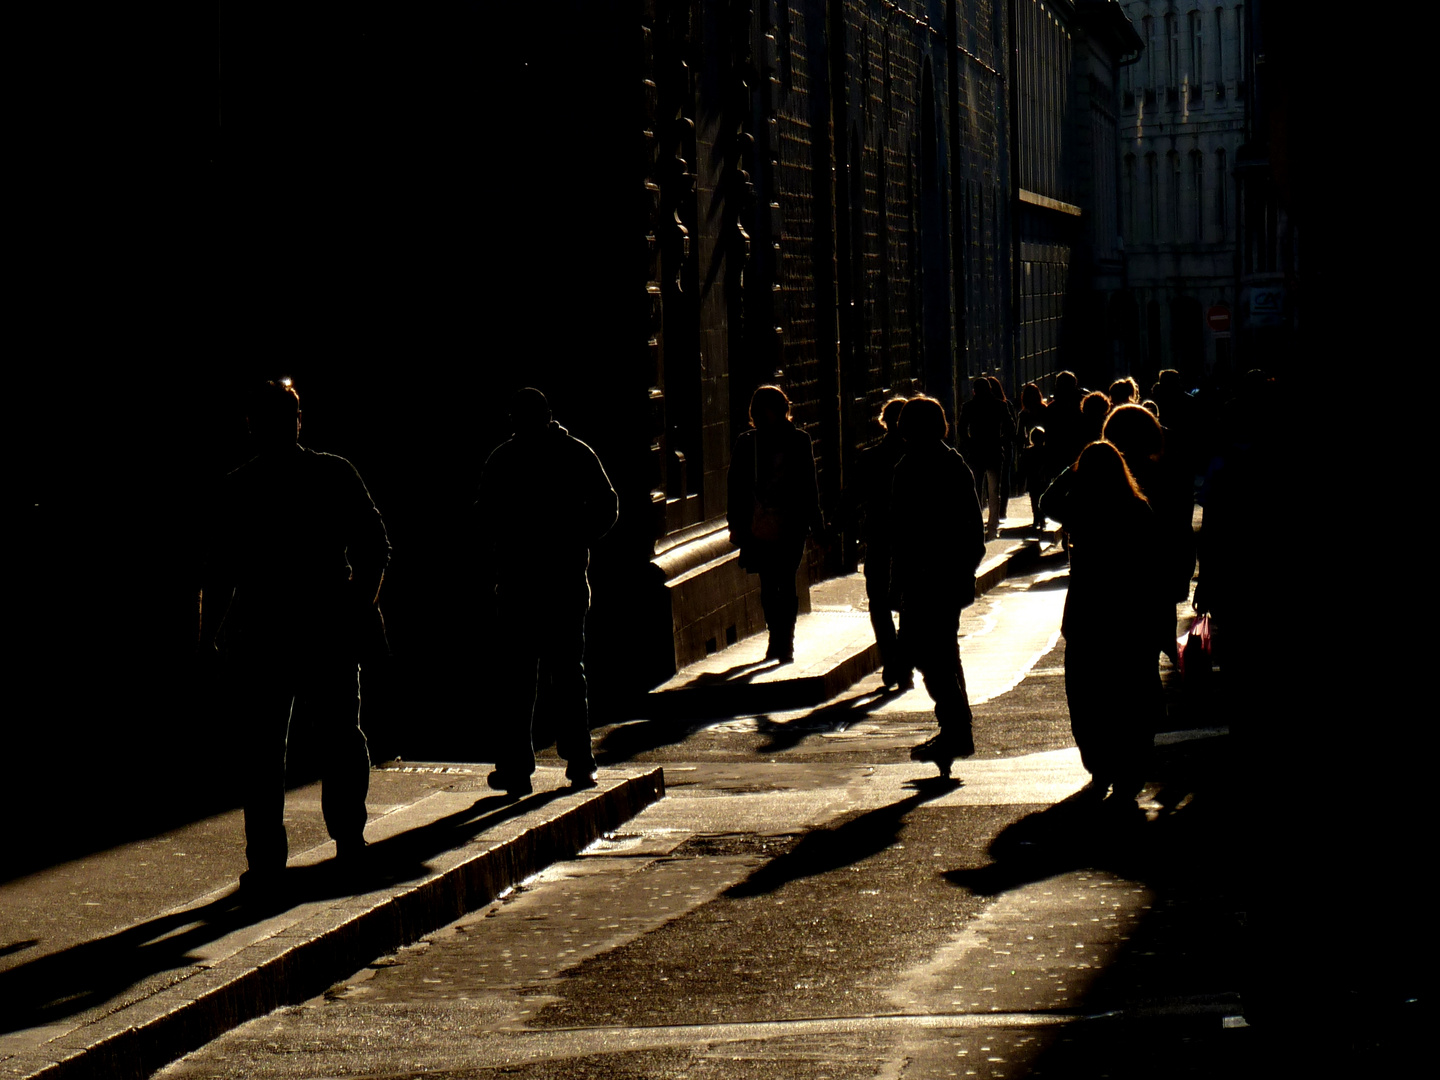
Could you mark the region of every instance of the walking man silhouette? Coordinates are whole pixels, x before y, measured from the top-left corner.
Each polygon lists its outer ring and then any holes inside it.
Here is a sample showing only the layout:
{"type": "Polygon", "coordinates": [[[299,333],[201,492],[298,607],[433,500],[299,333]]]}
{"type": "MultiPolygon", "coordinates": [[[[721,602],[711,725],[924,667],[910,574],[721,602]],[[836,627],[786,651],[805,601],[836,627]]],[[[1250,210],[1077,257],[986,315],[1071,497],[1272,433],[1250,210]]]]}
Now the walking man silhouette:
{"type": "Polygon", "coordinates": [[[284,813],[286,748],[293,704],[300,698],[304,717],[317,727],[323,749],[322,812],[340,861],[353,864],[363,850],[370,762],[366,738],[359,724],[359,663],[384,654],[384,628],[376,601],[391,552],[383,522],[360,476],[348,460],[299,446],[301,415],[298,395],[287,380],[262,384],[251,397],[247,418],[257,456],[225,477],[218,497],[200,603],[199,645],[203,655],[220,651],[222,676],[233,712],[229,722],[243,770],[243,798],[248,868],[240,883],[248,890],[269,890],[278,884],[289,854],[284,813]]]}
{"type": "Polygon", "coordinates": [[[502,674],[498,719],[493,728],[495,769],[488,778],[489,787],[515,795],[530,794],[535,763],[533,732],[537,689],[543,684],[556,724],[557,751],[567,762],[566,776],[574,787],[591,787],[596,783],[596,765],[590,742],[587,691],[584,669],[585,625],[591,595],[588,580],[589,549],[612,528],[618,517],[618,498],[595,452],[552,420],[550,406],[540,390],[525,387],[516,393],[509,412],[513,436],[493,451],[485,465],[476,511],[478,528],[489,553],[488,573],[493,583],[499,621],[497,668],[502,674]]]}
{"type": "Polygon", "coordinates": [[[901,414],[900,429],[906,452],[894,469],[891,505],[894,585],[901,598],[899,644],[907,659],[923,673],[926,690],[934,702],[939,733],[911,751],[912,760],[935,762],[942,776],[949,776],[953,759],[974,754],[972,718],[958,647],[958,627],[962,609],[975,601],[975,570],[985,554],[984,528],[972,473],[960,454],[942,442],[949,429],[941,403],[921,395],[908,401],[901,414]]]}

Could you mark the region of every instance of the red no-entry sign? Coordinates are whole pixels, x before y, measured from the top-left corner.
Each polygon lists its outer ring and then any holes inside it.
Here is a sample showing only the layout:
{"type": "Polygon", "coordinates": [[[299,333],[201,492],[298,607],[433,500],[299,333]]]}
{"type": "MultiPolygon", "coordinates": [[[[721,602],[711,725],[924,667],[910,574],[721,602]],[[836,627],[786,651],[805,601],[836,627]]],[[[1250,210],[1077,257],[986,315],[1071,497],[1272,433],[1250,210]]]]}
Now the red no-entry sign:
{"type": "Polygon", "coordinates": [[[1224,305],[1212,305],[1207,311],[1206,318],[1207,324],[1212,331],[1217,332],[1229,331],[1231,326],[1231,313],[1228,307],[1224,305]]]}

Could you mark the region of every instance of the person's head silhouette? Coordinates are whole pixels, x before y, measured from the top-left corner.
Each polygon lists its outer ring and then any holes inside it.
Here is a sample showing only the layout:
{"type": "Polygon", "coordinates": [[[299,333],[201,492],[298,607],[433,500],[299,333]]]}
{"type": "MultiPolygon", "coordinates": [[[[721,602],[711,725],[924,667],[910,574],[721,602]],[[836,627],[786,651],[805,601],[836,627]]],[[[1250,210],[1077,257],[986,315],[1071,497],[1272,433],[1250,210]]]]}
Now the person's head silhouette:
{"type": "Polygon", "coordinates": [[[949,430],[943,407],[939,401],[932,397],[920,395],[907,402],[900,417],[900,433],[908,446],[918,447],[930,444],[937,444],[947,435],[949,430]]]}
{"type": "Polygon", "coordinates": [[[758,431],[771,431],[791,418],[790,401],[781,388],[773,385],[761,385],[753,393],[749,408],[750,425],[758,431]]]}
{"type": "Polygon", "coordinates": [[[512,430],[515,435],[523,435],[540,431],[548,425],[552,416],[550,407],[544,394],[538,388],[526,387],[517,391],[512,399],[509,409],[509,417],[512,430]]]}
{"type": "Polygon", "coordinates": [[[251,435],[262,451],[292,446],[297,443],[301,420],[301,411],[298,396],[289,378],[275,381],[268,381],[255,387],[251,394],[247,407],[247,421],[251,435]]]}

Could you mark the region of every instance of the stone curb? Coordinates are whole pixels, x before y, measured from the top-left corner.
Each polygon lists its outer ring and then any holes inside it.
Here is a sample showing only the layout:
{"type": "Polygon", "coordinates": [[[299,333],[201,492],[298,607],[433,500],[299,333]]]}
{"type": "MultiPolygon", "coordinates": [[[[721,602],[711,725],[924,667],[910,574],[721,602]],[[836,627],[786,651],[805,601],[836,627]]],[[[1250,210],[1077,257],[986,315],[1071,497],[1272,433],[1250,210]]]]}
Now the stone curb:
{"type": "Polygon", "coordinates": [[[220,963],[31,1053],[3,1063],[1,1075],[37,1080],[101,1077],[111,1080],[137,1080],[253,1018],[313,996],[371,960],[403,946],[481,906],[548,865],[569,858],[664,795],[663,770],[657,767],[598,790],[536,823],[517,819],[504,823],[483,852],[463,848],[447,851],[432,860],[433,877],[397,889],[350,898],[273,937],[254,943],[220,963]]]}

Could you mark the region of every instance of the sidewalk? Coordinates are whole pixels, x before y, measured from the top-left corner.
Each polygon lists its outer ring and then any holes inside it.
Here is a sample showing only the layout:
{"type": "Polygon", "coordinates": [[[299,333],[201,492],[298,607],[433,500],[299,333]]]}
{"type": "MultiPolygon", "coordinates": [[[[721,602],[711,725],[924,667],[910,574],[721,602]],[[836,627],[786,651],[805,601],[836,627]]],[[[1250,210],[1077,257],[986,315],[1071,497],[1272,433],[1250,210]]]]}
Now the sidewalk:
{"type": "MultiPolygon", "coordinates": [[[[766,660],[767,637],[763,632],[741,640],[685,668],[647,697],[639,709],[648,719],[719,716],[803,708],[828,701],[880,668],[879,652],[869,620],[863,575],[857,573],[819,583],[811,589],[812,611],[797,619],[794,663],[780,666],[766,660]]],[[[986,555],[976,572],[976,595],[984,594],[1010,575],[1027,572],[1049,546],[1059,542],[1059,526],[1051,521],[1043,532],[1033,529],[1028,495],[1011,498],[998,539],[986,543],[986,555]]]]}
{"type": "Polygon", "coordinates": [[[558,767],[538,770],[534,794],[514,802],[487,789],[485,765],[408,765],[398,762],[373,770],[366,867],[346,877],[333,864],[334,844],[325,839],[317,783],[288,793],[287,814],[292,850],[283,900],[262,906],[240,903],[235,884],[244,863],[242,815],[237,810],[4,883],[0,892],[0,1077],[140,1077],[246,1020],[320,992],[332,981],[488,902],[551,863],[569,858],[664,794],[660,768],[604,769],[597,789],[572,792],[558,767]]]}

